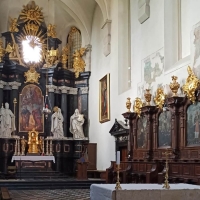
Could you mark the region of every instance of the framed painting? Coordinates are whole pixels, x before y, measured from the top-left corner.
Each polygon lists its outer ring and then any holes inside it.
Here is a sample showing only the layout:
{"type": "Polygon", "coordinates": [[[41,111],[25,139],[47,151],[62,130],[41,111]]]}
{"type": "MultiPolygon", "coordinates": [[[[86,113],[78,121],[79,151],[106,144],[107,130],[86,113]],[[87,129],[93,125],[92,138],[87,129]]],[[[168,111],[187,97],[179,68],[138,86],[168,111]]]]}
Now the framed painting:
{"type": "Polygon", "coordinates": [[[140,117],[137,122],[137,147],[141,149],[146,149],[147,145],[147,117],[145,116],[141,117],[140,117]]]}
{"type": "Polygon", "coordinates": [[[171,147],[171,111],[165,111],[167,112],[163,112],[159,115],[159,119],[158,134],[158,147],[171,147]]]}
{"type": "Polygon", "coordinates": [[[39,132],[42,133],[44,132],[44,117],[42,113],[44,98],[41,90],[37,85],[31,84],[27,84],[22,90],[19,100],[19,132],[26,132],[30,131],[34,129],[39,132]]]}
{"type": "Polygon", "coordinates": [[[106,74],[103,78],[99,80],[99,119],[100,123],[103,123],[107,121],[110,121],[110,74],[106,74]]]}
{"type": "Polygon", "coordinates": [[[198,103],[190,105],[187,110],[187,142],[187,146],[200,146],[200,102],[198,102],[198,103]]]}

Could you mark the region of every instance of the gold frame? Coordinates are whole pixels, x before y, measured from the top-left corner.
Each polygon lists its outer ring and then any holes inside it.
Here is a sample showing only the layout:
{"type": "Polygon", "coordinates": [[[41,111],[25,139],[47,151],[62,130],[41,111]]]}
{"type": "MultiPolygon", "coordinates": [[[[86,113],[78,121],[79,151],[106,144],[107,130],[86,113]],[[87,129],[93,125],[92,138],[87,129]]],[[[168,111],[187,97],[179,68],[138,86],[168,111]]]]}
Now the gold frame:
{"type": "Polygon", "coordinates": [[[110,75],[109,73],[104,76],[104,77],[99,80],[99,122],[102,123],[109,121],[110,121],[110,75]],[[106,90],[107,88],[106,93],[106,108],[103,108],[103,103],[104,105],[103,98],[103,94],[102,96],[103,90],[103,86],[104,88],[103,84],[106,83],[106,90]],[[101,114],[104,112],[105,112],[105,114],[101,114]]]}

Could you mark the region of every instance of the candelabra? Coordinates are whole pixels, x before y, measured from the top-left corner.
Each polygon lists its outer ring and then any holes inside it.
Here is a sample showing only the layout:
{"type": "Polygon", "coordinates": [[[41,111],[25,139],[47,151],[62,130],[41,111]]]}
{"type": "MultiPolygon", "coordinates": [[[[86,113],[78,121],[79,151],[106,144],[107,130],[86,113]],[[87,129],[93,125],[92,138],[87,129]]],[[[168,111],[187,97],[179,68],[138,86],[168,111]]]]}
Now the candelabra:
{"type": "Polygon", "coordinates": [[[168,189],[170,189],[169,181],[168,180],[168,176],[169,166],[168,165],[169,155],[171,155],[171,152],[168,152],[168,148],[166,151],[167,152],[161,153],[166,156],[166,166],[165,167],[166,171],[165,175],[165,179],[164,183],[163,188],[168,189]]]}
{"type": "Polygon", "coordinates": [[[120,164],[116,164],[117,176],[117,180],[115,189],[118,190],[122,189],[120,185],[120,180],[119,176],[120,164]]]}

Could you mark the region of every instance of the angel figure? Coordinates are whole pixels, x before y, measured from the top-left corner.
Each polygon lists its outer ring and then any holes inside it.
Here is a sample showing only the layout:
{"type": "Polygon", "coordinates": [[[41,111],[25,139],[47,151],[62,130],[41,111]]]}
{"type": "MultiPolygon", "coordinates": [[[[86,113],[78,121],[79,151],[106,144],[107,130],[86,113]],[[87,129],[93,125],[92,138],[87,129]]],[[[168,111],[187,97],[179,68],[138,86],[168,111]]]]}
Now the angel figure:
{"type": "Polygon", "coordinates": [[[10,18],[10,24],[9,31],[12,32],[17,32],[20,30],[16,27],[20,26],[17,24],[17,20],[15,17],[14,19],[10,18]]]}
{"type": "Polygon", "coordinates": [[[49,24],[47,28],[47,36],[54,38],[56,38],[56,32],[55,27],[57,26],[50,24],[49,24]]]}
{"type": "Polygon", "coordinates": [[[74,58],[73,66],[75,74],[76,79],[77,78],[79,77],[79,73],[82,72],[84,72],[85,68],[86,65],[84,59],[83,61],[82,57],[84,54],[86,49],[84,48],[80,48],[80,50],[76,50],[73,56],[74,58]]]}

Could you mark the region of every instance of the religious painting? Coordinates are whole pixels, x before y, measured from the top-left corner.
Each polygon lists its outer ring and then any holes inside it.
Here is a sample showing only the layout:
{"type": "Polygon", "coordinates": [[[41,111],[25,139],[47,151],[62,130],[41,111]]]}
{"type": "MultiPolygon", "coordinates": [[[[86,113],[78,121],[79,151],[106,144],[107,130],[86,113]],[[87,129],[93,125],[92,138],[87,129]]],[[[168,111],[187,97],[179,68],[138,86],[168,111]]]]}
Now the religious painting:
{"type": "Polygon", "coordinates": [[[143,117],[140,117],[137,122],[137,147],[140,148],[145,148],[143,149],[147,148],[147,119],[144,115],[143,117]]]}
{"type": "Polygon", "coordinates": [[[100,123],[103,123],[110,120],[110,74],[106,74],[101,80],[100,78],[99,85],[99,119],[100,123]]]}
{"type": "Polygon", "coordinates": [[[188,146],[192,145],[196,145],[200,146],[200,102],[196,103],[198,104],[193,104],[188,107],[187,112],[187,135],[186,133],[187,140],[187,144],[188,146]]]}
{"type": "Polygon", "coordinates": [[[147,83],[149,87],[152,87],[155,82],[156,84],[156,79],[162,76],[163,75],[164,67],[164,50],[163,48],[145,58],[142,61],[143,79],[144,84],[147,85],[147,83]]]}
{"type": "Polygon", "coordinates": [[[159,119],[158,134],[158,147],[170,147],[171,145],[171,111],[165,111],[167,112],[163,112],[159,115],[159,119]]]}
{"type": "Polygon", "coordinates": [[[44,99],[41,89],[37,86],[33,84],[27,84],[23,89],[20,95],[19,102],[19,132],[25,132],[30,131],[34,129],[39,132],[44,132],[44,118],[42,112],[44,99]]]}
{"type": "Polygon", "coordinates": [[[193,28],[191,32],[191,63],[193,67],[193,70],[195,74],[199,79],[200,77],[200,22],[196,24],[193,28]]]}

